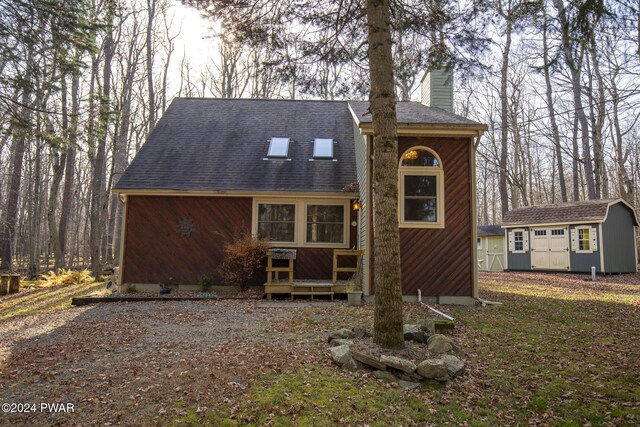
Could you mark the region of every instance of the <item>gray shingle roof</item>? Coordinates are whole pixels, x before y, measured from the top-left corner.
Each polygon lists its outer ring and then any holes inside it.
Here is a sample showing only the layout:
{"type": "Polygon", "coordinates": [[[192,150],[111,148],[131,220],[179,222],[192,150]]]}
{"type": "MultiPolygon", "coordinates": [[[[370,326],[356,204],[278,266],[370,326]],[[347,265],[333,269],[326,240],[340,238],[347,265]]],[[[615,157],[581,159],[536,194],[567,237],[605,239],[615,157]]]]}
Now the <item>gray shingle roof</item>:
{"type": "Polygon", "coordinates": [[[345,185],[356,181],[353,120],[346,102],[175,98],[132,163],[122,176],[115,188],[119,190],[136,189],[171,190],[280,191],[339,192],[345,185]],[[266,160],[270,137],[290,137],[289,160],[266,160]],[[313,140],[320,137],[336,139],[334,155],[337,162],[325,159],[310,161],[313,157],[313,140]]]}
{"type": "Polygon", "coordinates": [[[620,199],[600,199],[594,200],[572,202],[550,205],[541,205],[518,208],[507,212],[503,218],[503,225],[508,226],[538,224],[548,224],[575,223],[579,222],[586,223],[602,222],[606,217],[610,203],[620,201],[620,199]]]}
{"type": "Polygon", "coordinates": [[[478,237],[487,236],[497,236],[504,235],[504,231],[502,227],[499,225],[478,225],[477,228],[477,233],[478,237]]]}
{"type": "MultiPolygon", "coordinates": [[[[397,118],[398,124],[419,125],[443,125],[466,126],[485,127],[484,125],[436,107],[428,107],[421,103],[410,101],[396,102],[397,118]]],[[[372,123],[372,116],[369,110],[369,101],[352,101],[348,103],[358,119],[362,123],[372,123]]]]}

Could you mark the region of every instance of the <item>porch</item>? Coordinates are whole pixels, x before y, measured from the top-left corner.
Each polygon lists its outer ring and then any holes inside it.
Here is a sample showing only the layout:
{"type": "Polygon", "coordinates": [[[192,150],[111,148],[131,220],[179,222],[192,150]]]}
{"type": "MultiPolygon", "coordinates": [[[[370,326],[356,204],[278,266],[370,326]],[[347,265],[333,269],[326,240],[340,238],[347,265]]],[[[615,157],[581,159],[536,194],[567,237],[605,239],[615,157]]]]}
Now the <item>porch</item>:
{"type": "Polygon", "coordinates": [[[271,300],[273,294],[290,294],[292,300],[297,296],[310,296],[312,301],[315,296],[329,296],[332,301],[335,294],[345,294],[351,290],[362,290],[361,277],[360,271],[362,264],[361,260],[365,250],[343,249],[334,249],[333,254],[332,280],[295,279],[295,262],[297,255],[296,249],[286,249],[274,248],[268,251],[266,273],[267,271],[267,281],[264,286],[267,299],[271,300]],[[348,266],[340,265],[339,260],[342,257],[356,258],[355,266],[348,266]],[[339,280],[340,275],[351,275],[348,279],[339,280]],[[287,279],[280,279],[281,274],[285,275],[287,279]]]}

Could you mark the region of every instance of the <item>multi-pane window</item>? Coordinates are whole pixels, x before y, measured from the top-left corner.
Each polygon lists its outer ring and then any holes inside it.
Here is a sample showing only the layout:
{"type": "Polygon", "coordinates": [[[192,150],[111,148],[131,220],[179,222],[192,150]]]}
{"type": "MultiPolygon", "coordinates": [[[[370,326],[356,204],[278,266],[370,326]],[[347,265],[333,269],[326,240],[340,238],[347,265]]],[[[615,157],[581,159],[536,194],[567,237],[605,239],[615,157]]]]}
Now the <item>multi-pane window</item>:
{"type": "Polygon", "coordinates": [[[344,221],[345,205],[335,205],[307,204],[306,221],[306,243],[344,243],[344,221]]]}
{"type": "Polygon", "coordinates": [[[535,230],[534,233],[535,236],[537,237],[546,236],[546,230],[535,230]]]}
{"type": "Polygon", "coordinates": [[[444,210],[443,177],[442,166],[436,154],[425,147],[414,147],[404,153],[400,161],[400,207],[400,225],[406,227],[444,227],[444,210]]]}
{"type": "Polygon", "coordinates": [[[551,230],[552,236],[564,236],[565,229],[553,229],[551,230]]]}
{"type": "Polygon", "coordinates": [[[514,251],[524,251],[524,236],[523,231],[516,231],[513,233],[514,241],[514,251]]]}
{"type": "Polygon", "coordinates": [[[590,229],[588,228],[579,228],[578,231],[578,250],[581,251],[589,251],[591,250],[590,245],[590,229]]]}
{"type": "Polygon", "coordinates": [[[438,218],[437,211],[437,176],[404,175],[404,221],[432,222],[437,222],[438,218]]]}
{"type": "Polygon", "coordinates": [[[295,219],[296,213],[295,204],[258,204],[258,235],[262,238],[266,238],[278,242],[295,242],[295,219]]]}

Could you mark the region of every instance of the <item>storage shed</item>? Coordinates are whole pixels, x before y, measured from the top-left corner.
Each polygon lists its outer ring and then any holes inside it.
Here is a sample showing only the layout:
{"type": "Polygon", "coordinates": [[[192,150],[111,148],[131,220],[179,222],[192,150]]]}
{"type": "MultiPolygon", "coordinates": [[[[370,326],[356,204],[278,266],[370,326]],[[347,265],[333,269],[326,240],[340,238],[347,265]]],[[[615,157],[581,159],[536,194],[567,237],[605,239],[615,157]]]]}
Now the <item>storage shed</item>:
{"type": "Polygon", "coordinates": [[[541,270],[583,272],[590,272],[593,265],[598,273],[631,273],[637,271],[637,253],[635,228],[639,225],[637,216],[632,206],[622,199],[604,199],[548,205],[540,205],[514,209],[504,215],[503,226],[508,244],[506,270],[541,270]]]}
{"type": "Polygon", "coordinates": [[[502,271],[505,269],[504,252],[505,248],[504,241],[505,237],[503,228],[499,225],[479,225],[477,228],[477,258],[479,271],[502,271]]]}

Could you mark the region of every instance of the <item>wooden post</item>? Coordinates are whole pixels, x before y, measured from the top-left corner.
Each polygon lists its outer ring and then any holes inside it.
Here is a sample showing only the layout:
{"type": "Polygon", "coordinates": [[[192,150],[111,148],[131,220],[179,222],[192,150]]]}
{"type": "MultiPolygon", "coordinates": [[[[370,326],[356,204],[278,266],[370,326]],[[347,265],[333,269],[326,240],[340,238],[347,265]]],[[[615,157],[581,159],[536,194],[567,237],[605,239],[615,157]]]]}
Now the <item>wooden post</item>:
{"type": "Polygon", "coordinates": [[[0,296],[7,295],[8,293],[9,280],[9,276],[8,274],[4,274],[0,276],[0,296]]]}
{"type": "Polygon", "coordinates": [[[9,286],[8,294],[18,293],[19,292],[20,282],[20,275],[10,275],[9,286]]]}

